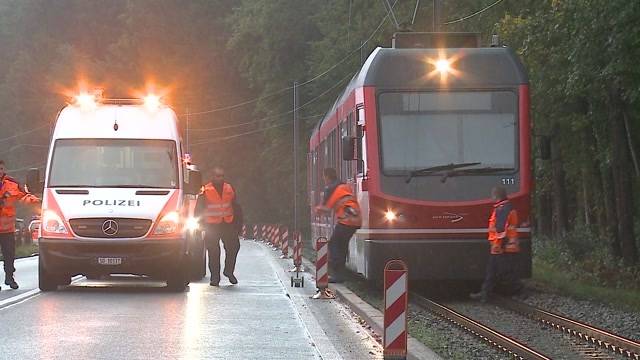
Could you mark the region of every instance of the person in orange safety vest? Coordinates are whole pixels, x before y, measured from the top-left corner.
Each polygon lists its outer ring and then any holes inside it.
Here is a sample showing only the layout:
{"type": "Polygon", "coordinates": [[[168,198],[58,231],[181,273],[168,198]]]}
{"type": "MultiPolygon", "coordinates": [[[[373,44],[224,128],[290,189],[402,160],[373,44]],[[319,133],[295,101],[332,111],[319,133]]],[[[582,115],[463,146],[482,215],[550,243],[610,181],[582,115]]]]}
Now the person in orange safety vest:
{"type": "Polygon", "coordinates": [[[240,206],[237,202],[236,192],[230,184],[224,181],[224,170],[220,167],[214,167],[212,181],[205,185],[201,194],[198,199],[196,214],[204,220],[205,236],[205,242],[209,257],[209,269],[211,273],[210,286],[218,286],[220,279],[220,240],[222,240],[225,251],[225,265],[223,273],[229,280],[231,284],[237,284],[238,281],[234,274],[237,256],[240,248],[240,244],[238,235],[242,226],[242,211],[240,206]]]}
{"type": "Polygon", "coordinates": [[[14,278],[15,269],[14,265],[16,245],[15,237],[16,205],[17,202],[30,203],[37,203],[41,200],[24,190],[17,181],[6,174],[6,166],[4,161],[0,160],[0,246],[4,260],[5,284],[12,289],[18,289],[18,285],[14,278]]]}
{"type": "Polygon", "coordinates": [[[509,288],[512,293],[518,292],[522,289],[522,285],[517,278],[517,255],[520,251],[517,229],[518,219],[517,213],[508,199],[506,189],[502,187],[495,187],[492,191],[492,197],[496,202],[493,206],[493,210],[489,219],[488,234],[488,239],[490,247],[490,253],[485,276],[481,291],[478,293],[471,294],[471,297],[486,302],[498,282],[503,282],[509,288]]]}
{"type": "Polygon", "coordinates": [[[338,182],[336,169],[331,168],[327,168],[323,170],[323,175],[326,186],[324,193],[324,200],[322,204],[316,207],[316,213],[328,213],[333,209],[336,220],[336,224],[329,242],[329,282],[341,282],[344,274],[347,253],[350,240],[362,223],[361,212],[360,207],[349,185],[338,182]]]}

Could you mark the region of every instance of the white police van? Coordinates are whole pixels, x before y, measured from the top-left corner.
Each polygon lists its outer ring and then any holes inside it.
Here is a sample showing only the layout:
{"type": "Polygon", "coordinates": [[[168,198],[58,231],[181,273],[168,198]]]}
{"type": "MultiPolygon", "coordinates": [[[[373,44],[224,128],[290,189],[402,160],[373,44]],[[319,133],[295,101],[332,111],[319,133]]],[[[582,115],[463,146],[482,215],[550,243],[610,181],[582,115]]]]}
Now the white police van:
{"type": "MultiPolygon", "coordinates": [[[[82,94],[59,112],[53,132],[44,182],[39,184],[43,192],[42,218],[39,242],[39,286],[42,291],[53,291],[60,285],[68,285],[73,276],[81,274],[91,277],[109,274],[137,274],[165,280],[169,288],[179,291],[184,289],[191,278],[204,276],[204,251],[202,243],[189,228],[193,225],[193,205],[201,187],[201,176],[185,159],[185,154],[178,128],[176,114],[156,96],[151,95],[142,99],[103,99],[98,95],[82,94]]],[[[32,172],[29,176],[31,183],[36,177],[32,172]]]]}

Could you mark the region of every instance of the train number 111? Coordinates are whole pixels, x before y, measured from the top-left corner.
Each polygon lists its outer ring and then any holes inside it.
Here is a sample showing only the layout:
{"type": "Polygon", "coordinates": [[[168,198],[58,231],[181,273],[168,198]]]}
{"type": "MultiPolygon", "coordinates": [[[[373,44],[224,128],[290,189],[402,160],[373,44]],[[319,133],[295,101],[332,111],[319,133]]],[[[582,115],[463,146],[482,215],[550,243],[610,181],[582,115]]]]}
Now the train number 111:
{"type": "Polygon", "coordinates": [[[515,185],[515,179],[513,178],[503,178],[501,179],[502,185],[515,185]]]}

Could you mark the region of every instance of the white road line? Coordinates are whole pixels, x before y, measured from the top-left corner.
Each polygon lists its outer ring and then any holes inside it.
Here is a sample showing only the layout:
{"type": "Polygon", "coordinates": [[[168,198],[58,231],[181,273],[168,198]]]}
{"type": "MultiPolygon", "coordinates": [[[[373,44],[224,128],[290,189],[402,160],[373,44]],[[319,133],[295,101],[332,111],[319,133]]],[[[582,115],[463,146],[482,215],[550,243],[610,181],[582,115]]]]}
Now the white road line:
{"type": "MultiPolygon", "coordinates": [[[[284,269],[276,261],[273,257],[268,257],[271,267],[276,273],[277,279],[285,294],[289,294],[289,301],[305,332],[317,354],[322,359],[342,360],[343,358],[337,351],[326,333],[313,314],[309,311],[301,311],[302,308],[308,308],[310,307],[306,304],[309,296],[303,293],[301,288],[294,288],[289,290],[284,281],[280,276],[284,269]]],[[[310,278],[305,278],[306,282],[309,283],[310,278]]],[[[286,275],[289,276],[288,272],[286,275]]]]}
{"type": "MultiPolygon", "coordinates": [[[[38,288],[36,288],[12,297],[0,301],[0,311],[7,309],[25,302],[34,298],[41,294],[41,290],[38,288]]],[[[85,277],[81,275],[73,277],[70,285],[76,283],[85,277]]]]}

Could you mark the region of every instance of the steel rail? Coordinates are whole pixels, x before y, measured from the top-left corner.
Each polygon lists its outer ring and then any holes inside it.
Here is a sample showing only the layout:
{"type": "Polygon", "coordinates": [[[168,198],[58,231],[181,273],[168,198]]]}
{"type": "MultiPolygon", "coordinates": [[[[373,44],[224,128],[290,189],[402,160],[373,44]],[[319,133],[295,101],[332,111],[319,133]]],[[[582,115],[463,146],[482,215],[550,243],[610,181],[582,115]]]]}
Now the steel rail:
{"type": "Polygon", "coordinates": [[[588,324],[578,321],[529,305],[525,303],[505,298],[496,298],[493,302],[500,306],[521,314],[573,336],[577,337],[583,340],[600,347],[635,360],[640,360],[640,342],[635,341],[615,334],[588,324]]]}
{"type": "Polygon", "coordinates": [[[549,360],[551,358],[532,349],[526,345],[459,313],[452,309],[414,293],[411,293],[411,297],[414,302],[421,307],[447,320],[507,353],[515,359],[549,360]]]}

